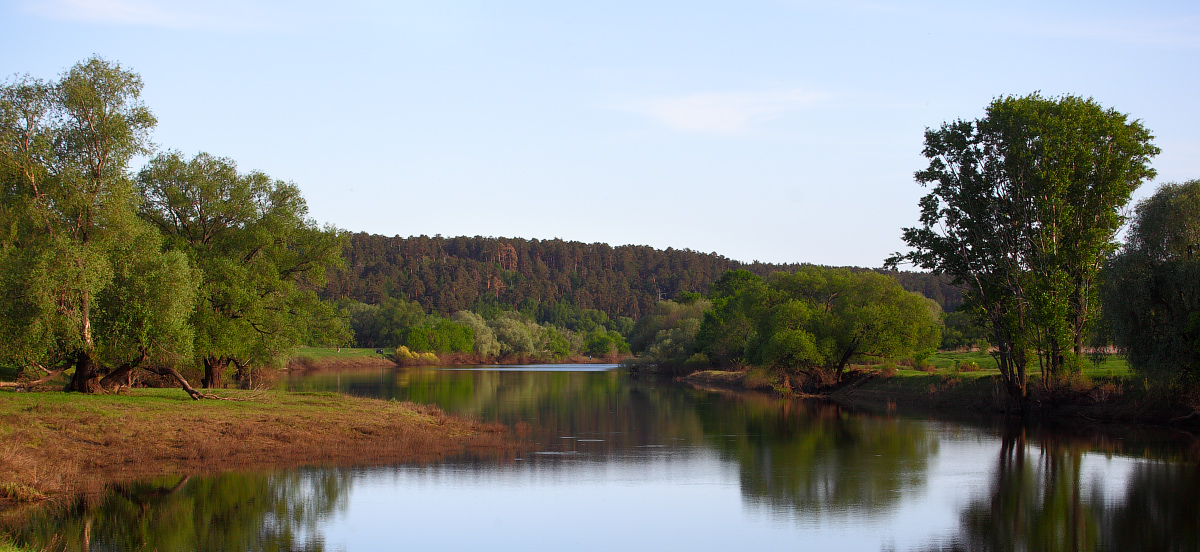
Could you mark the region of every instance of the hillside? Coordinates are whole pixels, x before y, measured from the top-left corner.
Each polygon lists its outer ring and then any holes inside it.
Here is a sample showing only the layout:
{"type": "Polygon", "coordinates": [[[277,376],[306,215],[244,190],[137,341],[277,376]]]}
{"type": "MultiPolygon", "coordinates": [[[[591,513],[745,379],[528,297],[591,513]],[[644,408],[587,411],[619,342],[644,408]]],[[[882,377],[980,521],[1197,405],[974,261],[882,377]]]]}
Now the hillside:
{"type": "MultiPolygon", "coordinates": [[[[744,269],[763,276],[779,270],[794,270],[800,264],[742,263],[717,254],[670,248],[661,250],[646,246],[623,245],[615,247],[601,243],[511,238],[418,236],[405,238],[358,233],[351,235],[344,253],[347,268],[331,273],[321,295],[324,299],[350,298],[374,305],[391,296],[417,302],[428,311],[446,313],[491,304],[507,308],[566,301],[580,308],[601,310],[613,317],[640,318],[657,300],[674,298],[685,292],[703,292],[727,270],[744,269]]],[[[961,293],[941,279],[928,274],[911,272],[884,272],[897,278],[906,289],[922,293],[951,309],[961,302],[961,293]]]]}

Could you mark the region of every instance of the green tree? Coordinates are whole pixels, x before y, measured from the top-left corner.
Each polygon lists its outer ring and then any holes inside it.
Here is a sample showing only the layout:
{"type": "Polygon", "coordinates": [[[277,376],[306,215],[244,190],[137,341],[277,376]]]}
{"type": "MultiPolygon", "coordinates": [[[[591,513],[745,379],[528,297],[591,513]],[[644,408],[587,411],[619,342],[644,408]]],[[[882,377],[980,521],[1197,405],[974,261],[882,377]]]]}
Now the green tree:
{"type": "Polygon", "coordinates": [[[68,390],[92,392],[122,384],[131,370],[142,367],[174,375],[187,390],[191,387],[170,365],[191,354],[192,333],[187,321],[195,293],[197,277],[181,252],[164,252],[158,232],[137,217],[138,198],[127,168],[131,158],[148,152],[148,137],[156,119],[139,100],[142,82],[138,75],[95,56],[72,67],[55,83],[20,77],[0,88],[0,227],[0,295],[0,353],[10,361],[56,373],[75,367],[68,390]]]}
{"type": "Polygon", "coordinates": [[[1180,184],[1164,184],[1154,195],[1138,204],[1134,220],[1123,249],[1108,266],[1105,288],[1105,314],[1111,325],[1116,343],[1125,352],[1132,367],[1171,382],[1183,383],[1194,390],[1200,385],[1200,180],[1193,180],[1180,184]]]}
{"type": "Polygon", "coordinates": [[[930,160],[928,168],[915,174],[917,182],[934,187],[921,201],[920,226],[904,229],[903,238],[913,251],[889,258],[888,265],[906,262],[953,278],[953,283],[967,286],[966,300],[988,330],[1007,392],[1013,401],[1023,405],[1027,392],[1029,362],[1036,362],[1047,385],[1078,368],[1083,341],[1098,312],[1097,287],[1100,265],[1115,248],[1114,235],[1123,222],[1120,210],[1141,183],[1155,175],[1148,162],[1158,152],[1147,129],[1124,114],[1104,108],[1092,100],[1071,96],[1048,98],[1037,95],[998,98],[989,105],[984,118],[973,121],[959,120],[926,132],[924,154],[930,160]]]}
{"type": "Polygon", "coordinates": [[[469,311],[458,311],[451,317],[455,322],[470,327],[473,332],[473,350],[475,354],[483,358],[495,357],[500,354],[501,347],[495,335],[484,319],[479,315],[469,311]]]}
{"type": "Polygon", "coordinates": [[[456,353],[471,353],[474,348],[474,332],[471,326],[435,316],[431,316],[424,324],[407,328],[400,343],[415,352],[456,353]]]}
{"type": "Polygon", "coordinates": [[[792,273],[776,273],[767,281],[770,292],[758,315],[758,347],[751,349],[752,357],[761,363],[822,380],[832,376],[832,381],[840,381],[847,365],[855,359],[893,357],[936,348],[940,340],[940,309],[936,303],[917,294],[905,291],[895,280],[873,272],[858,272],[809,266],[792,273]]]}
{"type": "Polygon", "coordinates": [[[708,297],[712,304],[712,309],[705,312],[696,336],[696,342],[709,360],[719,365],[735,365],[745,361],[746,349],[751,339],[755,337],[755,321],[751,318],[754,305],[761,303],[762,295],[768,291],[762,278],[747,271],[738,269],[729,271],[711,285],[708,297]]]}
{"type": "Polygon", "coordinates": [[[201,153],[189,160],[176,151],[154,157],[138,174],[138,189],[143,200],[139,214],[167,236],[169,248],[186,254],[204,275],[200,288],[200,304],[190,318],[195,331],[194,353],[205,372],[202,381],[205,388],[222,387],[224,370],[232,363],[237,367],[239,379],[249,377],[250,367],[276,364],[287,357],[317,329],[320,339],[340,343],[350,338],[346,324],[331,306],[319,300],[312,288],[322,283],[327,269],[341,263],[342,235],[333,228],[321,228],[307,216],[307,206],[296,185],[273,179],[260,172],[240,173],[232,160],[201,153]]]}
{"type": "Polygon", "coordinates": [[[535,342],[529,326],[518,312],[504,312],[500,317],[488,322],[488,327],[492,330],[499,345],[501,355],[519,354],[531,354],[536,352],[535,342]]]}
{"type": "Polygon", "coordinates": [[[792,273],[776,272],[765,282],[755,275],[732,271],[713,285],[714,309],[707,313],[697,332],[696,347],[712,359],[721,360],[727,358],[775,369],[787,377],[802,376],[800,384],[817,387],[840,381],[847,366],[856,359],[890,357],[935,349],[940,340],[940,309],[934,301],[904,290],[894,279],[874,272],[804,266],[792,273]]]}
{"type": "Polygon", "coordinates": [[[706,299],[695,299],[692,303],[684,305],[672,300],[659,301],[650,312],[639,321],[630,335],[630,349],[641,353],[640,362],[654,366],[659,372],[669,372],[701,367],[708,364],[707,359],[696,356],[697,334],[706,311],[712,307],[712,303],[706,299]]]}

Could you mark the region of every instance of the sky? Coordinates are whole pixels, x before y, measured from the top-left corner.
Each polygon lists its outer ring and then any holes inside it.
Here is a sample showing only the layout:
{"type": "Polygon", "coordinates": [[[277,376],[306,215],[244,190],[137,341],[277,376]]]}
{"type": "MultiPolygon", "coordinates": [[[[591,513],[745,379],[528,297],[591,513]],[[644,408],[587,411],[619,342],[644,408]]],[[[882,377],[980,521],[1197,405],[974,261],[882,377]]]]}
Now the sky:
{"type": "Polygon", "coordinates": [[[1146,198],[1159,183],[1200,178],[1200,10],[1198,2],[838,2],[797,0],[544,2],[532,1],[339,1],[6,0],[0,3],[0,74],[53,79],[78,61],[97,54],[143,76],[143,100],[160,120],[152,138],[159,149],[230,157],[243,171],[258,170],[300,186],[315,221],[351,231],[389,235],[496,236],[647,245],[718,253],[737,260],[879,267],[889,254],[904,249],[900,229],[917,224],[917,200],[926,192],[912,178],[926,163],[921,154],[923,131],[953,120],[979,118],[990,101],[1003,95],[1083,95],[1142,121],[1155,135],[1157,179],[1134,195],[1146,198]]]}

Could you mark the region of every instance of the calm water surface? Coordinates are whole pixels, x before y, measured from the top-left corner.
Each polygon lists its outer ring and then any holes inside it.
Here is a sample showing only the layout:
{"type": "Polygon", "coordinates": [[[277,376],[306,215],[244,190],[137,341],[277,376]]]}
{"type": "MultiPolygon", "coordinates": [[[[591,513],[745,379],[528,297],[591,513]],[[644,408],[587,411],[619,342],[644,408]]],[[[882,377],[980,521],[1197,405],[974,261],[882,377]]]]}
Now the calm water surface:
{"type": "Polygon", "coordinates": [[[307,469],[270,473],[229,473],[218,477],[167,478],[114,487],[99,499],[66,509],[37,511],[25,524],[24,538],[39,544],[55,539],[79,549],[85,539],[92,550],[918,550],[1200,550],[1200,454],[1195,436],[1164,429],[1096,426],[1059,429],[917,419],[852,412],[829,404],[707,392],[674,384],[636,379],[610,365],[387,369],[294,376],[282,384],[290,390],[337,390],[351,394],[439,404],[444,410],[510,424],[537,444],[534,451],[512,460],[462,459],[428,466],[392,466],[363,469],[307,469]]]}

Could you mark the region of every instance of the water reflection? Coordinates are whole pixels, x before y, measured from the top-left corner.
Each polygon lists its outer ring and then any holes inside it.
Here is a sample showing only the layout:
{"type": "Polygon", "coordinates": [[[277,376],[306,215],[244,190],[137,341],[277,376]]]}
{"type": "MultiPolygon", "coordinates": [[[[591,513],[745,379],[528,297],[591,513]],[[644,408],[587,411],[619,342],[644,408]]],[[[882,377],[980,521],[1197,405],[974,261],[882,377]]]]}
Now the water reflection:
{"type": "Polygon", "coordinates": [[[1111,473],[1084,470],[1085,463],[1101,461],[1086,442],[1065,434],[1041,434],[1036,445],[1029,442],[1026,428],[1014,425],[1004,428],[992,480],[986,493],[972,501],[962,512],[960,532],[945,543],[931,548],[969,550],[1200,550],[1200,467],[1194,463],[1145,460],[1133,463],[1123,483],[1111,473]]]}
{"type": "Polygon", "coordinates": [[[997,423],[995,427],[862,414],[830,404],[703,391],[676,384],[635,379],[619,370],[404,369],[304,375],[281,383],[289,389],[327,390],[437,404],[447,411],[508,423],[537,446],[519,462],[501,466],[470,458],[429,466],[396,466],[354,471],[318,470],[165,479],[113,487],[102,496],[62,509],[41,511],[19,532],[22,541],[41,545],[58,538],[72,550],[298,550],[391,548],[401,519],[406,545],[419,549],[657,549],[704,550],[797,547],[872,550],[1033,550],[1200,549],[1200,469],[1195,438],[1142,427],[1131,431],[1107,426],[1061,429],[997,423]]]}
{"type": "Polygon", "coordinates": [[[171,477],[110,486],[98,497],[82,498],[67,506],[40,508],[14,532],[20,542],[68,550],[185,550],[204,551],[243,550],[253,551],[298,550],[320,551],[325,549],[321,533],[321,525],[336,513],[344,511],[352,477],[342,470],[301,470],[274,474],[250,473],[230,473],[206,477],[171,477]]]}
{"type": "Polygon", "coordinates": [[[836,405],[819,402],[783,401],[765,398],[726,399],[696,404],[707,442],[739,466],[742,493],[749,502],[803,517],[818,517],[824,513],[873,515],[895,506],[906,491],[923,485],[928,459],[937,452],[937,443],[924,424],[908,420],[849,415],[836,405]]]}

